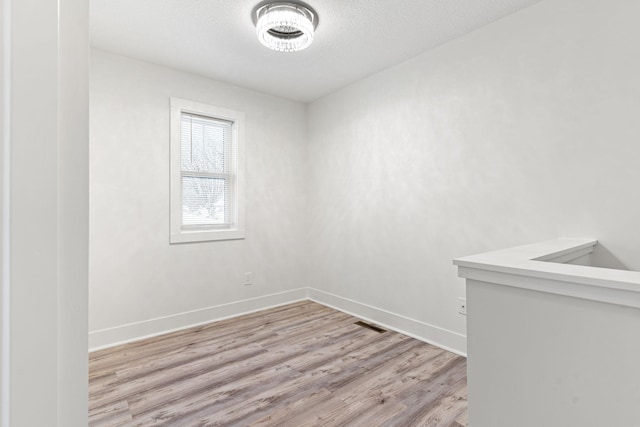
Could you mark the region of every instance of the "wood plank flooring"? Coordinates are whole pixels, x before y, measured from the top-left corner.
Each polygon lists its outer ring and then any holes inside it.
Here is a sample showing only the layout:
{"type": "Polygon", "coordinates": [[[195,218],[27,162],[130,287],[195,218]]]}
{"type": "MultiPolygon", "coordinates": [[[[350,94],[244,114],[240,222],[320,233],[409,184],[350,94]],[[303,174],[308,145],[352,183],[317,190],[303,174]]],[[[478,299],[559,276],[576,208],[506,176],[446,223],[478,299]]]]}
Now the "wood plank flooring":
{"type": "Polygon", "coordinates": [[[466,427],[466,359],[393,331],[380,332],[357,324],[358,319],[316,303],[305,301],[90,353],[89,416],[90,426],[289,426],[293,427],[312,426],[423,426],[466,427]]]}

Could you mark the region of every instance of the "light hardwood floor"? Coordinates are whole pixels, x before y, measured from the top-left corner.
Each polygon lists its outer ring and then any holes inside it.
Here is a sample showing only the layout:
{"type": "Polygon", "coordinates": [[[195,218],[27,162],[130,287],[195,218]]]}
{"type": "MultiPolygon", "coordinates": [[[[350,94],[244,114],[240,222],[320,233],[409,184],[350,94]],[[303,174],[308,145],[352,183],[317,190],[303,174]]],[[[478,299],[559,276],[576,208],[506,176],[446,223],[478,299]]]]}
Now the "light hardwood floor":
{"type": "Polygon", "coordinates": [[[457,427],[466,426],[466,359],[401,334],[390,331],[380,332],[357,324],[358,319],[316,303],[305,301],[144,340],[90,354],[89,415],[91,426],[352,426],[438,426],[457,427]]]}

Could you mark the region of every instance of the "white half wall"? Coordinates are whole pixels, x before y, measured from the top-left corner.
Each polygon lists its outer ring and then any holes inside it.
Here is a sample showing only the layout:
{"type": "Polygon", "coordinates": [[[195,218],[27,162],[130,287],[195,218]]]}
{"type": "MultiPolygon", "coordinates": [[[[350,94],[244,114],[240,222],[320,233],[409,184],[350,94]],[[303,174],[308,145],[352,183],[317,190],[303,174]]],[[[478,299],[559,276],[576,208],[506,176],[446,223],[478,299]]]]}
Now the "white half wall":
{"type": "Polygon", "coordinates": [[[310,287],[465,335],[465,317],[457,314],[457,298],[465,294],[464,281],[457,278],[451,260],[455,257],[564,236],[594,236],[629,268],[640,269],[640,249],[634,236],[640,209],[637,184],[640,180],[640,121],[637,116],[640,109],[640,26],[640,2],[629,0],[610,2],[599,0],[547,0],[312,103],[308,109],[308,227],[309,255],[313,262],[307,275],[310,287]]]}
{"type": "Polygon", "coordinates": [[[637,407],[640,396],[636,372],[640,351],[640,341],[629,338],[635,335],[640,327],[640,272],[572,264],[568,263],[593,252],[598,243],[595,239],[559,239],[474,255],[454,260],[460,276],[466,279],[468,311],[468,393],[470,425],[481,427],[511,427],[517,417],[517,424],[524,427],[603,426],[640,426],[640,412],[637,407]]]}
{"type": "Polygon", "coordinates": [[[523,427],[564,427],[639,426],[640,422],[637,364],[640,357],[640,343],[636,338],[640,325],[640,309],[478,281],[468,279],[467,284],[469,307],[469,356],[468,364],[470,425],[481,427],[511,427],[518,418],[517,425],[523,427]]]}
{"type": "MultiPolygon", "coordinates": [[[[305,152],[306,121],[304,105],[207,79],[190,74],[98,51],[92,51],[91,75],[90,232],[90,331],[95,332],[284,292],[302,287],[306,262],[304,217],[306,171],[305,152]],[[246,112],[246,239],[169,245],[169,141],[170,96],[246,112]],[[243,286],[245,272],[252,272],[252,286],[243,286]]],[[[154,332],[141,328],[142,334],[154,332]]],[[[105,342],[99,340],[92,345],[101,345],[105,342]]]]}

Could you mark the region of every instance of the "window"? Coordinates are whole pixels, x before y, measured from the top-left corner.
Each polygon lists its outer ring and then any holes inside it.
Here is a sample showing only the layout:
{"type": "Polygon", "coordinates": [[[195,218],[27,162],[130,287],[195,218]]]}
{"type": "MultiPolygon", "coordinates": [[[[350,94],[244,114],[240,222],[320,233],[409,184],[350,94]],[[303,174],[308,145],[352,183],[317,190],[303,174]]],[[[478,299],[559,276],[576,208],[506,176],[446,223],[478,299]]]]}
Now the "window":
{"type": "Polygon", "coordinates": [[[203,104],[172,98],[171,103],[171,228],[170,243],[177,243],[244,238],[243,162],[243,131],[244,113],[203,104]]]}

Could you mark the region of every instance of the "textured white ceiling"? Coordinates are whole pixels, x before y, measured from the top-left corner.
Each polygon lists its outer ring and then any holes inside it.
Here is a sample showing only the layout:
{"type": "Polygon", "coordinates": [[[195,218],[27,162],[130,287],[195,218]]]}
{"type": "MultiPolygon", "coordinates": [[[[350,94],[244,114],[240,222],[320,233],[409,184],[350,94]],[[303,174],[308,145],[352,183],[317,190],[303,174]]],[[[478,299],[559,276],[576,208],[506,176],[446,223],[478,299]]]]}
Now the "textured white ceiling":
{"type": "Polygon", "coordinates": [[[309,102],[364,77],[410,58],[424,51],[483,26],[541,0],[307,0],[320,16],[314,44],[305,51],[294,53],[280,53],[265,48],[257,40],[251,16],[252,10],[260,0],[91,0],[91,26],[92,45],[97,48],[187,71],[218,80],[299,101],[309,102]]]}

